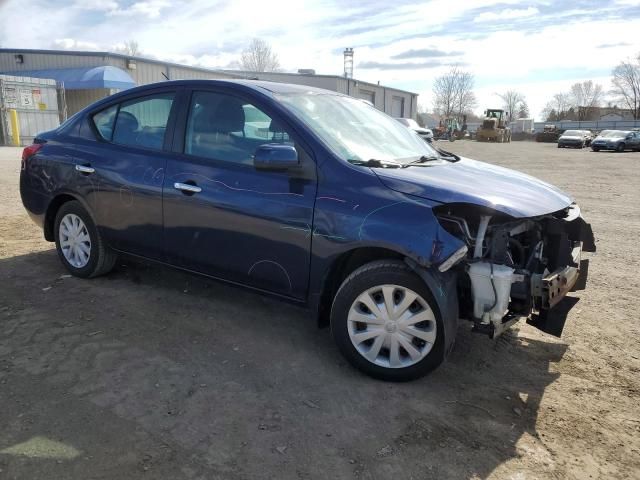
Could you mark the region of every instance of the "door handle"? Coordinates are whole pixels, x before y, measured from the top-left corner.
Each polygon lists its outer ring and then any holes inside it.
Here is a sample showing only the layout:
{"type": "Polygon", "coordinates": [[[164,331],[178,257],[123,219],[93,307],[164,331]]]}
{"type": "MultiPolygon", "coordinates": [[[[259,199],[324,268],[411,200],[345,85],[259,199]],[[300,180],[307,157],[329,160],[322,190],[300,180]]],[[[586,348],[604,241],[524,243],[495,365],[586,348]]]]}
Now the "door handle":
{"type": "Polygon", "coordinates": [[[202,191],[202,189],[196,185],[189,184],[185,183],[176,182],[175,184],[174,182],[174,188],[178,190],[180,190],[185,193],[198,193],[202,191]]]}
{"type": "Polygon", "coordinates": [[[91,174],[95,172],[95,169],[92,167],[85,165],[75,165],[76,172],[77,171],[78,171],[82,173],[91,174]]]}

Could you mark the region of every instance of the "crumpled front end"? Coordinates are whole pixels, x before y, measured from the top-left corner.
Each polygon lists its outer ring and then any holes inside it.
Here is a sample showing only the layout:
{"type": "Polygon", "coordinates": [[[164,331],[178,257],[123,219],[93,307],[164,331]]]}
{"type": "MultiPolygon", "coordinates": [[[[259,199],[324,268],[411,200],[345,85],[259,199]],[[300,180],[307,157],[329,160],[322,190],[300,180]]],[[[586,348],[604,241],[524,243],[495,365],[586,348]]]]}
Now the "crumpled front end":
{"type": "Polygon", "coordinates": [[[499,335],[520,319],[527,318],[530,323],[548,333],[560,336],[571,299],[565,297],[571,291],[585,289],[589,261],[581,258],[582,251],[594,252],[596,248],[590,225],[584,221],[576,204],[550,214],[528,218],[515,218],[487,208],[466,204],[450,204],[435,208],[440,225],[451,234],[464,241],[466,246],[439,267],[442,272],[454,268],[458,273],[458,294],[460,301],[460,317],[473,321],[475,331],[487,333],[491,338],[499,335]]]}

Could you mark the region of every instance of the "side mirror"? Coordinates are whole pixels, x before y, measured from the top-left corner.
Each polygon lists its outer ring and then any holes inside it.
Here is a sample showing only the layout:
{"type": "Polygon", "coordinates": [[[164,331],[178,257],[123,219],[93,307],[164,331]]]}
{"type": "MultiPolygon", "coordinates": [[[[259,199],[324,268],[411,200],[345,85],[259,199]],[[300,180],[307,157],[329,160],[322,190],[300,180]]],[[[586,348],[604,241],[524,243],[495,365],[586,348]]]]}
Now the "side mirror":
{"type": "Polygon", "coordinates": [[[258,147],[254,155],[253,163],[255,168],[259,170],[285,170],[299,166],[299,161],[297,152],[294,146],[282,144],[265,144],[258,147]]]}

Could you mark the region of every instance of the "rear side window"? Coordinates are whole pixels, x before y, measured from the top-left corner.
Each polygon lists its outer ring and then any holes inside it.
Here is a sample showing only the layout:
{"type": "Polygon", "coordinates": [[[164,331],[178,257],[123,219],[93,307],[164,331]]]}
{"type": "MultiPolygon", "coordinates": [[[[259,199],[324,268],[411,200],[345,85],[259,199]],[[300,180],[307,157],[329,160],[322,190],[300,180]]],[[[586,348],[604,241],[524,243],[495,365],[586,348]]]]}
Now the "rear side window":
{"type": "Polygon", "coordinates": [[[174,93],[165,93],[156,95],[152,95],[109,107],[93,115],[93,122],[100,135],[106,140],[123,145],[135,146],[161,150],[163,146],[167,124],[173,103],[174,93]]]}
{"type": "Polygon", "coordinates": [[[118,108],[118,105],[114,105],[93,115],[93,122],[101,136],[106,140],[111,140],[112,138],[115,121],[118,108]]]}
{"type": "Polygon", "coordinates": [[[174,93],[164,93],[130,101],[121,104],[117,115],[112,141],[116,143],[131,146],[136,146],[161,150],[163,145],[166,128],[174,98],[174,93]]]}

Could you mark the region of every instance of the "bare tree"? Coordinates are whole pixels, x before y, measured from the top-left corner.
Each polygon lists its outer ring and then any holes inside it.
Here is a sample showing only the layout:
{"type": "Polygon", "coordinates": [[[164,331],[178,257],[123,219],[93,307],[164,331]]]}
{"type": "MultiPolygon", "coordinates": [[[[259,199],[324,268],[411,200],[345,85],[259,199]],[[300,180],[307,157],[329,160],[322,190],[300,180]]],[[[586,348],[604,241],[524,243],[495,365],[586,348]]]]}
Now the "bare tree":
{"type": "Polygon", "coordinates": [[[128,40],[124,42],[124,46],[122,50],[122,51],[125,55],[132,56],[137,56],[140,52],[138,42],[134,40],[128,40]]]}
{"type": "Polygon", "coordinates": [[[604,95],[603,89],[601,85],[595,84],[591,80],[576,83],[571,86],[571,97],[574,108],[578,111],[578,120],[589,120],[591,117],[596,107],[599,107],[604,95]]]}
{"type": "Polygon", "coordinates": [[[552,100],[548,102],[542,112],[542,114],[546,121],[556,121],[564,119],[571,106],[571,99],[569,94],[564,92],[553,95],[552,100]]]}
{"type": "Polygon", "coordinates": [[[517,91],[513,90],[509,90],[501,94],[496,94],[502,99],[504,108],[507,112],[507,117],[510,122],[515,119],[517,115],[518,109],[519,104],[526,100],[523,94],[517,91]]]}
{"type": "Polygon", "coordinates": [[[253,39],[249,46],[242,52],[240,61],[242,69],[246,71],[259,72],[274,72],[279,70],[280,66],[278,57],[276,53],[272,51],[271,46],[265,41],[261,39],[253,39]]]}
{"type": "Polygon", "coordinates": [[[613,88],[611,93],[628,108],[632,111],[633,119],[640,119],[640,55],[637,62],[638,63],[622,62],[612,71],[613,78],[612,79],[613,88]]]}
{"type": "Polygon", "coordinates": [[[476,98],[473,91],[474,77],[471,73],[462,71],[457,67],[452,67],[449,72],[436,78],[433,83],[434,105],[434,110],[444,118],[456,117],[460,121],[463,115],[474,108],[477,104],[476,98]]]}

